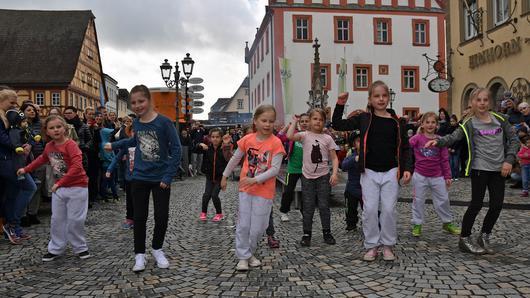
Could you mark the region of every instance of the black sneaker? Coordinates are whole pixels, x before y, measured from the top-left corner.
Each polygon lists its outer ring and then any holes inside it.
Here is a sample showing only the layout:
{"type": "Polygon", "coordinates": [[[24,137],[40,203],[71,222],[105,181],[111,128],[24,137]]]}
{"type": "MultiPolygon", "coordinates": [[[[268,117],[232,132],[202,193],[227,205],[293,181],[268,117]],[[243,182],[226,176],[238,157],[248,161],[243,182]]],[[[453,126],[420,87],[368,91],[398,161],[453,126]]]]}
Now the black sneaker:
{"type": "Polygon", "coordinates": [[[335,239],[332,235],[331,233],[327,233],[323,235],[324,241],[327,244],[332,245],[336,244],[336,240],[335,239]]]}
{"type": "Polygon", "coordinates": [[[53,261],[54,260],[60,256],[58,255],[57,255],[50,253],[45,254],[42,258],[42,261],[45,262],[53,261]]]}
{"type": "Polygon", "coordinates": [[[78,254],[78,257],[81,259],[86,259],[91,257],[91,255],[88,250],[83,252],[82,252],[78,254]]]}
{"type": "Polygon", "coordinates": [[[302,238],[301,242],[300,243],[302,247],[309,247],[311,244],[311,236],[308,235],[304,235],[302,238]]]}
{"type": "Polygon", "coordinates": [[[351,231],[356,229],[356,224],[349,223],[347,224],[345,229],[348,231],[351,231]]]}

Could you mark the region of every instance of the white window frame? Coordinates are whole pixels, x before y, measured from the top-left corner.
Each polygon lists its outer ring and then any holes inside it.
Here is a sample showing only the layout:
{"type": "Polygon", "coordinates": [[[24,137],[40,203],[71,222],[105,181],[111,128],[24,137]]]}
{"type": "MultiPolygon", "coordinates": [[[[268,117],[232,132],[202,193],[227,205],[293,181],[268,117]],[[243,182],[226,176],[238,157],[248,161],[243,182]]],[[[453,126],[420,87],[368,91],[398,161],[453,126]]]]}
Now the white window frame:
{"type": "Polygon", "coordinates": [[[368,78],[369,73],[369,69],[365,67],[358,67],[356,68],[355,79],[355,87],[358,88],[368,88],[369,76],[368,78]]]}
{"type": "Polygon", "coordinates": [[[244,104],[243,99],[237,99],[237,109],[242,109],[244,108],[243,105],[244,104]]]}
{"type": "Polygon", "coordinates": [[[376,33],[377,38],[377,43],[389,43],[389,22],[385,20],[379,20],[376,22],[377,28],[376,27],[377,35],[376,33]]]}
{"type": "Polygon", "coordinates": [[[510,13],[510,9],[509,0],[493,0],[493,19],[495,26],[500,25],[504,23],[508,20],[510,13]],[[500,11],[499,8],[500,8],[505,6],[504,11],[500,11]]]}
{"type": "Polygon", "coordinates": [[[466,10],[465,4],[461,4],[464,5],[464,34],[465,40],[468,40],[473,38],[477,36],[478,34],[477,30],[473,24],[472,18],[475,13],[478,9],[477,2],[476,0],[471,0],[473,1],[469,4],[471,12],[471,14],[470,15],[467,9],[466,10]]]}
{"type": "Polygon", "coordinates": [[[418,44],[425,45],[427,42],[427,24],[424,22],[418,22],[416,23],[415,24],[415,29],[414,27],[415,33],[414,31],[415,39],[415,43],[418,44]]]}
{"type": "Polygon", "coordinates": [[[337,40],[340,41],[349,41],[349,24],[350,20],[346,19],[338,19],[337,22],[337,40]]]}
{"type": "Polygon", "coordinates": [[[36,92],[35,95],[35,104],[39,106],[43,106],[45,105],[44,100],[44,93],[42,92],[36,92]]]}
{"type": "Polygon", "coordinates": [[[308,40],[309,38],[309,19],[305,18],[296,18],[296,39],[299,40],[308,40]]]}
{"type": "Polygon", "coordinates": [[[417,82],[415,81],[416,77],[416,70],[412,69],[406,69],[403,71],[404,81],[404,89],[407,90],[414,90],[416,87],[417,82]]]}
{"type": "Polygon", "coordinates": [[[61,93],[59,92],[52,92],[51,97],[51,105],[54,106],[60,106],[61,104],[61,93]]]}

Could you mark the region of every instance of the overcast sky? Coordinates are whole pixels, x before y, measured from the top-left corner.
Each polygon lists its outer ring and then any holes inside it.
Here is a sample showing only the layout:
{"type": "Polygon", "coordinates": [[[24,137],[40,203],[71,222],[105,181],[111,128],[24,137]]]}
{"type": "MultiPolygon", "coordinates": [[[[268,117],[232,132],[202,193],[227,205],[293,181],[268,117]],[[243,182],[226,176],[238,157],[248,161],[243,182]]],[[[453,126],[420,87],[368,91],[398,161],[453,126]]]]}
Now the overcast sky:
{"type": "Polygon", "coordinates": [[[247,66],[244,62],[244,51],[245,41],[252,42],[255,33],[265,13],[266,0],[44,0],[0,0],[0,8],[5,9],[74,10],[92,10],[96,18],[96,27],[103,65],[103,71],[117,80],[119,87],[128,89],[137,84],[145,84],[149,87],[160,87],[165,86],[161,78],[159,67],[165,57],[174,66],[176,60],[180,61],[188,51],[195,62],[193,77],[204,78],[205,112],[196,118],[206,119],[211,105],[220,97],[231,97],[239,86],[247,73],[247,66]]]}

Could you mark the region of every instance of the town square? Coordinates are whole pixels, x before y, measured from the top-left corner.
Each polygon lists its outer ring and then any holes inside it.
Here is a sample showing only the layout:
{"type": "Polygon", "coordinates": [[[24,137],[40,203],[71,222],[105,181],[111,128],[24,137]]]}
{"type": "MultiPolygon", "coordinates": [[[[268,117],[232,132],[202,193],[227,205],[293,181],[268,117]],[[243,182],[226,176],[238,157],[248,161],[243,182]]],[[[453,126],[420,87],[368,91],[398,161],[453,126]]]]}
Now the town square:
{"type": "Polygon", "coordinates": [[[530,195],[530,0],[285,0],[25,1],[0,1],[0,229],[0,297],[504,297],[530,297],[530,195]]]}

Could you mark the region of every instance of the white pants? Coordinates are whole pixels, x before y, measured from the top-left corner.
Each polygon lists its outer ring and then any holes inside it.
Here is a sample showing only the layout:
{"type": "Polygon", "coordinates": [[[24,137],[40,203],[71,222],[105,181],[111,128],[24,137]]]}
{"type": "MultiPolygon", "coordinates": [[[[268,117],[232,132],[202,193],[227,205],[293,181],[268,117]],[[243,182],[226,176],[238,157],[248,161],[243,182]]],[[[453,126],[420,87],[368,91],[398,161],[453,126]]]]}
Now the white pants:
{"type": "Polygon", "coordinates": [[[252,256],[257,246],[258,241],[260,240],[268,226],[270,214],[273,202],[273,199],[267,199],[257,196],[250,195],[244,192],[239,192],[239,203],[238,220],[236,230],[236,257],[241,260],[248,259],[252,256]]]}
{"type": "Polygon", "coordinates": [[[397,167],[385,172],[377,172],[367,169],[361,175],[360,183],[361,183],[363,199],[363,207],[362,218],[364,238],[364,245],[367,250],[382,245],[392,246],[396,244],[397,239],[396,214],[396,205],[399,187],[397,176],[397,167]],[[380,204],[381,206],[381,215],[378,214],[380,204]]]}
{"type": "Polygon", "coordinates": [[[68,243],[70,243],[75,254],[88,250],[85,238],[85,228],[84,226],[87,214],[88,206],[88,188],[84,187],[62,187],[52,194],[52,211],[50,233],[50,240],[48,246],[48,251],[53,254],[59,255],[63,254],[68,243]]]}
{"type": "Polygon", "coordinates": [[[424,219],[425,202],[428,190],[431,190],[433,205],[436,212],[443,224],[452,222],[452,215],[449,201],[447,188],[445,182],[444,177],[425,177],[415,171],[412,178],[414,195],[412,206],[412,224],[414,225],[423,223],[424,219]]]}

